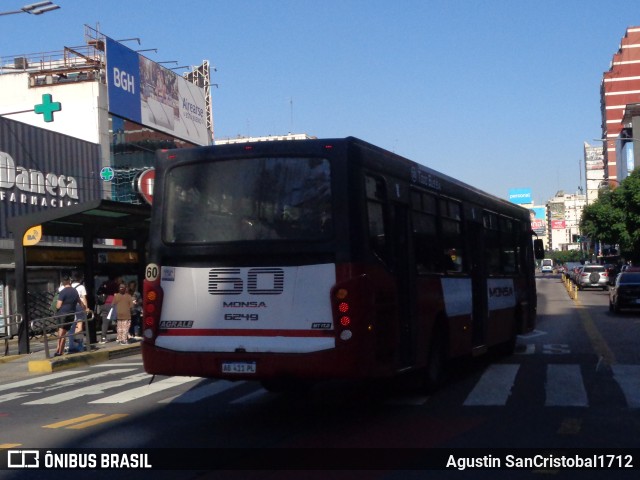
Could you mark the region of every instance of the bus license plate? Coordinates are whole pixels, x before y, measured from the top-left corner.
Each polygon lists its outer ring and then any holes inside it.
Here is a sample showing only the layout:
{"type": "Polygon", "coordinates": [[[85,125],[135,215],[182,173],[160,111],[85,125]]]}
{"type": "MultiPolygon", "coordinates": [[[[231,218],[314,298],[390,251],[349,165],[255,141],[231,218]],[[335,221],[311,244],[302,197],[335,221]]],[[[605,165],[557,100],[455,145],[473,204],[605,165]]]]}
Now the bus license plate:
{"type": "Polygon", "coordinates": [[[226,362],[222,364],[222,373],[237,374],[252,374],[256,373],[256,362],[226,362]]]}

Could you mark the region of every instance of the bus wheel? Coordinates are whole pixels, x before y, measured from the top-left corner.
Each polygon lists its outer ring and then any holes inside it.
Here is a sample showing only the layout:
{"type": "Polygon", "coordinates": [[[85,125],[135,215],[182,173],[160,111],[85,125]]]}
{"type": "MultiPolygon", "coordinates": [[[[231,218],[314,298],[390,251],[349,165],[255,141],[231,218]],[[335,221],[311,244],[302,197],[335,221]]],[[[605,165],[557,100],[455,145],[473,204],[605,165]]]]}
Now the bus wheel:
{"type": "Polygon", "coordinates": [[[432,393],[439,389],[445,382],[447,374],[448,351],[447,340],[447,336],[443,326],[436,326],[434,330],[433,335],[429,349],[428,360],[423,379],[423,389],[428,393],[432,393]]]}

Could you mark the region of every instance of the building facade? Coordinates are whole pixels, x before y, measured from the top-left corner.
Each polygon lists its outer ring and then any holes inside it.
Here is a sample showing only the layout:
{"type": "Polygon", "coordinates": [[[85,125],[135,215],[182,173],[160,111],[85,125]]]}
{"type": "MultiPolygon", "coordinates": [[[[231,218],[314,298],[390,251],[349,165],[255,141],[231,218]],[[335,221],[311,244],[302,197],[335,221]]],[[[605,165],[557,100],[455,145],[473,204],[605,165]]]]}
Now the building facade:
{"type": "Polygon", "coordinates": [[[599,191],[606,186],[605,177],[604,158],[603,151],[604,149],[602,145],[594,145],[584,142],[584,166],[586,186],[586,200],[588,205],[594,203],[597,199],[599,195],[599,191]]]}
{"type": "Polygon", "coordinates": [[[603,154],[605,182],[614,188],[619,182],[617,177],[618,169],[617,164],[616,141],[623,128],[623,121],[626,105],[640,102],[640,27],[628,27],[621,41],[618,51],[614,54],[609,70],[604,73],[601,85],[601,100],[602,136],[604,149],[603,154]]]}
{"type": "Polygon", "coordinates": [[[558,191],[554,198],[548,201],[547,206],[547,217],[549,237],[548,236],[549,245],[548,249],[553,251],[576,250],[580,249],[580,230],[579,226],[583,211],[586,205],[586,195],[581,193],[569,194],[562,191],[558,191]]]}

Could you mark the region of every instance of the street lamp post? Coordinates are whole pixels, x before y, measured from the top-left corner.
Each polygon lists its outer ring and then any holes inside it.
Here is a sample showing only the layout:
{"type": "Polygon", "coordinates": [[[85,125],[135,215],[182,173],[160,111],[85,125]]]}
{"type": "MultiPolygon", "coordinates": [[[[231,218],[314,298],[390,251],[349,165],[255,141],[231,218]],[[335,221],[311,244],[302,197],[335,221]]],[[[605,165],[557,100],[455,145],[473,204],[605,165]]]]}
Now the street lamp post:
{"type": "Polygon", "coordinates": [[[13,14],[26,13],[36,15],[40,15],[47,12],[61,8],[61,7],[57,5],[50,1],[36,2],[38,3],[29,4],[24,6],[19,10],[3,12],[0,12],[0,16],[9,15],[13,14]]]}

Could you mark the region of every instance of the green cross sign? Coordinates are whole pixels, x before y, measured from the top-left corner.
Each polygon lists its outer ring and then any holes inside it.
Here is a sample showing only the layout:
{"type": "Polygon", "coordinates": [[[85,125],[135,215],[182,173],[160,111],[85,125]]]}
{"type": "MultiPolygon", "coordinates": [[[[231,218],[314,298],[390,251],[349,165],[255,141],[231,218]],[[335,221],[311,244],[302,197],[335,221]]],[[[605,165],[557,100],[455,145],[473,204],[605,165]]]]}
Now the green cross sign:
{"type": "Polygon", "coordinates": [[[114,178],[115,174],[113,168],[109,167],[103,167],[100,172],[100,178],[105,181],[110,181],[114,178]]]}
{"type": "Polygon", "coordinates": [[[61,111],[61,102],[52,102],[52,94],[42,94],[42,104],[38,104],[34,106],[35,113],[39,114],[43,114],[45,122],[50,122],[54,121],[53,112],[57,111],[61,111]]]}

